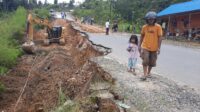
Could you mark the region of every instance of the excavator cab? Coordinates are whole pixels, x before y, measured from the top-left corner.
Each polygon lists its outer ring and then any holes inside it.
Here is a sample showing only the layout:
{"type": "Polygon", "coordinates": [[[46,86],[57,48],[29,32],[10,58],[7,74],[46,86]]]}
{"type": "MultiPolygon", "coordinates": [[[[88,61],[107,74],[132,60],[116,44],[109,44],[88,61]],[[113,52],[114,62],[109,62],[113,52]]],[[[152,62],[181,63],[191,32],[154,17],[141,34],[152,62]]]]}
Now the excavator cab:
{"type": "MultiPolygon", "coordinates": [[[[52,29],[52,37],[54,37],[54,39],[58,39],[60,36],[61,38],[62,28],[61,26],[54,26],[52,29]]],[[[51,39],[51,35],[50,38],[48,39],[51,39]]]]}
{"type": "Polygon", "coordinates": [[[65,28],[60,26],[54,26],[50,29],[47,29],[48,37],[48,38],[44,40],[44,45],[48,45],[52,43],[59,43],[60,45],[64,45],[65,43],[65,41],[62,35],[63,31],[65,28]]]}

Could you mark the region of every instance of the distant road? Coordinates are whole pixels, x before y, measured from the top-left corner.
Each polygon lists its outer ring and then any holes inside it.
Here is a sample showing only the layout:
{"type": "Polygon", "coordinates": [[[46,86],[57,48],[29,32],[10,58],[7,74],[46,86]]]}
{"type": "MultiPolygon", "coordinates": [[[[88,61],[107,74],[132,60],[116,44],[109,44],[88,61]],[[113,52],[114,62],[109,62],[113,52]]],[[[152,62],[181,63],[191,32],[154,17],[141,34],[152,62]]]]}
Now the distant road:
{"type": "MultiPolygon", "coordinates": [[[[74,17],[72,16],[70,12],[65,12],[66,14],[66,18],[64,18],[70,21],[74,21],[74,17]]],[[[62,12],[55,12],[56,18],[62,18],[61,13],[62,12]]]]}

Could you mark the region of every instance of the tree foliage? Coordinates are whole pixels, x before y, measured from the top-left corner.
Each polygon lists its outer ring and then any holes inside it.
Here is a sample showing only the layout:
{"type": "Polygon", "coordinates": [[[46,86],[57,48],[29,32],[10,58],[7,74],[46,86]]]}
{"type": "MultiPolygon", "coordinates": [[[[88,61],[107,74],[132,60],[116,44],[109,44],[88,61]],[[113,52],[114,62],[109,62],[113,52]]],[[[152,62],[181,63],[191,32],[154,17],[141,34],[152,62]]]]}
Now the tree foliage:
{"type": "Polygon", "coordinates": [[[85,1],[82,5],[81,4],[79,8],[75,9],[75,10],[74,14],[79,16],[80,17],[84,17],[89,16],[94,18],[96,22],[98,22],[100,24],[104,24],[105,20],[109,19],[110,17],[110,4],[107,3],[109,2],[102,0],[85,0],[85,1]]]}
{"type": "Polygon", "coordinates": [[[104,21],[109,18],[112,20],[118,18],[125,21],[132,22],[138,22],[140,23],[145,14],[149,11],[153,11],[151,10],[158,12],[162,10],[172,4],[186,1],[190,1],[188,0],[85,0],[85,1],[80,7],[76,9],[75,14],[79,14],[82,16],[95,16],[96,20],[101,20],[103,19],[104,21]]]}
{"type": "Polygon", "coordinates": [[[130,21],[133,19],[135,21],[144,17],[145,14],[149,11],[153,11],[158,12],[169,6],[171,4],[177,3],[180,2],[189,1],[187,0],[118,0],[115,5],[117,6],[114,8],[115,12],[120,14],[122,18],[127,20],[130,21]]]}
{"type": "Polygon", "coordinates": [[[73,8],[74,6],[75,1],[74,0],[70,0],[69,4],[69,8],[73,8]]]}
{"type": "Polygon", "coordinates": [[[23,7],[31,9],[35,7],[38,7],[37,2],[37,0],[29,0],[29,4],[28,5],[28,0],[2,0],[2,2],[0,2],[0,11],[6,11],[7,12],[16,10],[18,6],[23,6],[23,7]]]}

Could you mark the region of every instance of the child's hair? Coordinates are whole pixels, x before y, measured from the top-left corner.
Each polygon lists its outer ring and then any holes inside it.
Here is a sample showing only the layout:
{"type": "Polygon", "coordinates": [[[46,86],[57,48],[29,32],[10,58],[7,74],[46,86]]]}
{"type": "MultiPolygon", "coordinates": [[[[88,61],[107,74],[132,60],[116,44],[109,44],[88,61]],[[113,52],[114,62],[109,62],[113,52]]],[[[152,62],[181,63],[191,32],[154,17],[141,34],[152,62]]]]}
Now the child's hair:
{"type": "Polygon", "coordinates": [[[131,40],[134,39],[135,40],[135,44],[138,45],[138,39],[136,35],[131,35],[130,40],[129,38],[129,43],[131,43],[131,40]]]}

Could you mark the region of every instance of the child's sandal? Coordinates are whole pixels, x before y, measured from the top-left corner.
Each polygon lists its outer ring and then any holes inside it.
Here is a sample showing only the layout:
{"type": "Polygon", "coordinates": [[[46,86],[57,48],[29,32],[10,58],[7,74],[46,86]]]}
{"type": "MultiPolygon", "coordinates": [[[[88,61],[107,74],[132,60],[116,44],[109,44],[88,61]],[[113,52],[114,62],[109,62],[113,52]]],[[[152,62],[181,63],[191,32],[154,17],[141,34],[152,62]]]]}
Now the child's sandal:
{"type": "Polygon", "coordinates": [[[133,72],[129,69],[130,70],[126,70],[130,73],[133,72]]]}
{"type": "Polygon", "coordinates": [[[134,71],[133,74],[135,77],[137,75],[134,71]]]}

